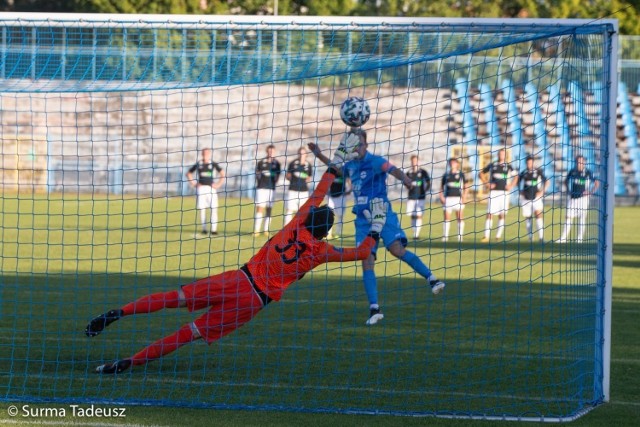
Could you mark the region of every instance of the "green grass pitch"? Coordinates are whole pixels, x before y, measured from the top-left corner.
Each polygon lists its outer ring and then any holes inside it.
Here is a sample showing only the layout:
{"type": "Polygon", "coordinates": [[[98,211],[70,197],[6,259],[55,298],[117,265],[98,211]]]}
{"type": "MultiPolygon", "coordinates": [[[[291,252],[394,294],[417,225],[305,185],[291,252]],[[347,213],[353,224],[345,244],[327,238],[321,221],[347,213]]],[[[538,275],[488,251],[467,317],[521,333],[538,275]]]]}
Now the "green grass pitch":
{"type": "MultiPolygon", "coordinates": [[[[398,261],[381,250],[378,268],[381,300],[386,317],[380,328],[365,328],[367,306],[356,263],[321,267],[290,288],[281,303],[273,304],[245,327],[210,347],[196,342],[161,360],[116,379],[93,376],[86,371],[104,360],[127,356],[149,342],[169,333],[195,316],[183,310],[125,318],[91,341],[81,333],[90,317],[147,293],[168,290],[182,283],[242,265],[266,239],[251,236],[253,205],[249,200],[228,199],[219,213],[224,214],[223,237],[196,238],[194,198],[151,199],[3,195],[1,201],[2,282],[11,284],[0,289],[0,391],[38,390],[40,400],[70,394],[118,399],[190,400],[183,390],[198,391],[204,405],[213,400],[232,406],[251,400],[257,405],[272,405],[276,397],[284,406],[353,408],[432,411],[447,407],[448,399],[464,397],[467,410],[502,403],[501,388],[507,386],[515,398],[510,403],[526,414],[526,406],[518,407],[517,397],[527,393],[552,399],[565,391],[562,386],[546,390],[540,388],[550,377],[559,384],[591,365],[574,346],[582,340],[559,340],[581,315],[592,313],[592,290],[565,284],[570,280],[589,281],[594,259],[589,243],[574,247],[571,253],[557,245],[528,243],[518,210],[514,207],[507,218],[507,240],[481,245],[485,206],[468,206],[465,242],[441,242],[442,214],[437,205],[427,212],[421,240],[408,244],[449,284],[443,295],[435,297],[398,261]],[[496,347],[522,357],[506,360],[495,353],[496,347]],[[410,390],[409,397],[393,392],[399,389],[410,390]],[[567,263],[579,267],[568,276],[567,263]],[[237,371],[256,364],[257,371],[237,371]],[[453,367],[447,352],[455,354],[453,367]],[[545,355],[538,361],[528,356],[545,355]]],[[[636,226],[640,208],[616,208],[615,223],[611,402],[589,413],[574,425],[637,425],[640,421],[640,382],[635,378],[640,362],[640,333],[636,327],[639,297],[640,233],[636,226]]],[[[0,422],[15,425],[89,423],[153,425],[361,425],[460,425],[461,421],[445,419],[259,411],[170,408],[140,406],[128,407],[126,419],[12,418],[7,414],[8,402],[1,403],[0,422]]],[[[562,211],[557,208],[546,216],[546,241],[559,237],[562,211]]],[[[278,204],[272,230],[281,227],[282,206],[278,204]]],[[[485,425],[489,422],[465,420],[463,425],[485,425]]],[[[345,238],[341,245],[353,246],[353,238],[345,238]]],[[[343,234],[352,235],[351,224],[343,234]]]]}

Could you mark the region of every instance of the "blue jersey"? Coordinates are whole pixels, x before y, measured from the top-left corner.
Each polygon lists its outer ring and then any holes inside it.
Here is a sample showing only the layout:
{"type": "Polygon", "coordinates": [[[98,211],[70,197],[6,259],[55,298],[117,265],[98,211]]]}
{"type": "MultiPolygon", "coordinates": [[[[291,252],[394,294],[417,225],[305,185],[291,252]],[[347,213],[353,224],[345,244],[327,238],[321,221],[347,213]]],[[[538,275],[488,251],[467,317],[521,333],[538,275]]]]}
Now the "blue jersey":
{"type": "Polygon", "coordinates": [[[386,180],[388,173],[395,169],[385,158],[366,152],[364,158],[350,161],[345,164],[343,171],[346,177],[351,180],[355,203],[353,209],[353,213],[357,215],[361,213],[363,209],[368,208],[370,200],[374,198],[381,198],[388,202],[386,180]]]}

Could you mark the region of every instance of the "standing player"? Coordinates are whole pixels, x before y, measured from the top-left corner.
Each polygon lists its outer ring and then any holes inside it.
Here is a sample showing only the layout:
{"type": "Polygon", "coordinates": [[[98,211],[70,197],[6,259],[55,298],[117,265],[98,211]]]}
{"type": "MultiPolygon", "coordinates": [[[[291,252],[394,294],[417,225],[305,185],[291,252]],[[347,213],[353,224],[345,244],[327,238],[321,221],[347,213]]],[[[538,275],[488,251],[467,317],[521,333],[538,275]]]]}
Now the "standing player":
{"type": "Polygon", "coordinates": [[[541,168],[534,168],[534,155],[527,155],[526,162],[527,169],[520,173],[519,180],[522,184],[521,199],[521,204],[522,214],[526,221],[527,234],[530,241],[533,240],[532,212],[536,219],[536,223],[540,242],[544,242],[543,198],[549,185],[541,168]]]}
{"type": "Polygon", "coordinates": [[[333,209],[335,216],[335,221],[334,226],[327,237],[329,239],[340,238],[342,234],[345,211],[346,211],[346,197],[350,194],[351,190],[347,180],[342,175],[338,175],[335,179],[330,188],[328,194],[328,206],[333,209]]]}
{"type": "Polygon", "coordinates": [[[506,149],[503,148],[498,151],[498,162],[491,163],[484,168],[480,174],[480,178],[484,185],[488,185],[490,190],[489,200],[486,219],[484,237],[481,242],[489,242],[493,215],[497,214],[499,218],[496,236],[496,240],[500,240],[503,236],[505,220],[505,216],[509,209],[509,193],[513,187],[517,185],[518,181],[518,174],[506,161],[506,149]]]}
{"type": "MultiPolygon", "coordinates": [[[[366,131],[352,127],[352,131],[342,139],[347,141],[357,135],[359,142],[357,149],[358,156],[344,165],[342,173],[351,180],[355,203],[353,209],[355,215],[356,241],[358,245],[363,242],[367,234],[371,221],[367,207],[372,199],[381,198],[388,204],[387,219],[385,225],[380,234],[387,249],[391,254],[409,264],[415,271],[426,279],[430,286],[433,294],[437,294],[445,288],[445,283],[437,279],[426,265],[413,253],[405,249],[408,242],[405,234],[401,227],[397,216],[388,202],[386,179],[389,174],[399,180],[407,187],[411,187],[411,180],[399,169],[394,166],[383,157],[371,154],[367,150],[367,136],[366,131]]],[[[384,318],[378,302],[377,281],[374,271],[377,247],[377,243],[367,258],[363,262],[363,279],[370,306],[370,313],[366,325],[373,325],[384,318]]],[[[329,165],[329,158],[321,153],[316,144],[310,143],[308,148],[324,163],[329,165]]]]}
{"type": "Polygon", "coordinates": [[[285,224],[289,222],[294,214],[299,210],[300,206],[304,204],[309,197],[308,184],[312,179],[313,173],[312,166],[307,160],[307,150],[302,146],[298,151],[298,157],[289,164],[287,169],[286,176],[290,183],[289,190],[287,194],[285,224]]]}
{"type": "Polygon", "coordinates": [[[267,157],[258,162],[256,168],[256,179],[257,183],[256,196],[256,212],[254,226],[254,235],[258,235],[262,227],[262,222],[264,217],[264,233],[268,236],[271,219],[271,215],[274,196],[274,191],[281,172],[281,166],[278,160],[275,159],[275,146],[271,143],[266,149],[267,157]]]}
{"type": "Polygon", "coordinates": [[[586,162],[585,157],[580,155],[575,158],[576,166],[570,170],[567,176],[565,184],[568,192],[568,201],[565,227],[559,242],[564,244],[569,236],[573,219],[578,217],[578,233],[577,242],[582,242],[586,231],[586,223],[589,206],[589,197],[596,192],[599,186],[599,182],[595,180],[591,171],[585,168],[586,162]]]}
{"type": "Polygon", "coordinates": [[[418,240],[421,229],[423,213],[425,205],[426,194],[431,188],[431,179],[427,171],[419,167],[417,155],[411,155],[411,168],[406,174],[411,181],[411,185],[408,196],[406,211],[411,217],[411,223],[413,231],[413,236],[414,240],[418,240]]]}
{"type": "Polygon", "coordinates": [[[465,225],[463,212],[466,201],[468,187],[465,175],[460,171],[458,158],[449,158],[449,170],[443,175],[441,189],[439,196],[444,210],[444,227],[443,242],[448,241],[449,232],[450,232],[451,212],[455,210],[458,224],[458,241],[462,241],[463,239],[465,225]]]}
{"type": "Polygon", "coordinates": [[[212,149],[206,148],[201,150],[202,159],[192,166],[185,175],[193,187],[196,188],[197,199],[196,203],[200,216],[202,228],[202,234],[207,235],[206,211],[209,207],[211,211],[210,221],[211,225],[210,235],[217,235],[218,211],[218,198],[217,191],[223,184],[225,180],[225,172],[216,162],[212,161],[212,149]],[[214,180],[216,171],[219,176],[217,182],[214,180]],[[193,177],[195,172],[197,172],[197,180],[193,177]]]}
{"type": "Polygon", "coordinates": [[[330,207],[320,205],[341,164],[353,153],[349,151],[350,146],[344,145],[337,153],[313,194],[290,223],[267,242],[253,258],[239,269],[212,276],[186,285],[177,290],[147,295],[118,309],[112,310],[91,320],[85,330],[86,336],[93,337],[101,333],[107,326],[125,316],[153,312],[166,308],[188,307],[189,312],[209,307],[208,311],[190,323],[184,325],[175,333],[157,341],[130,357],[98,366],[95,371],[102,374],[118,374],[134,366],[141,365],[164,356],[197,339],[203,339],[210,344],[237,329],[249,321],[271,301],[279,301],[287,288],[321,263],[353,261],[366,258],[377,243],[385,222],[387,209],[386,202],[381,199],[372,200],[367,210],[372,219],[367,236],[357,248],[338,249],[322,241],[333,224],[333,215],[330,207]]]}

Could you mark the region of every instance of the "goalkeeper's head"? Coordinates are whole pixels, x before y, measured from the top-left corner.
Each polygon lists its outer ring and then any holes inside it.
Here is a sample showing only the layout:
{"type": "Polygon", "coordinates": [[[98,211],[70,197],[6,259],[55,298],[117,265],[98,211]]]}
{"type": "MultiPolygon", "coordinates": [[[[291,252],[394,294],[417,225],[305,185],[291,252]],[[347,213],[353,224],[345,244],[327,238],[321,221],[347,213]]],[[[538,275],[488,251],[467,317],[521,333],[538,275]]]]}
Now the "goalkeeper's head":
{"type": "Polygon", "coordinates": [[[304,224],[308,231],[318,240],[325,238],[328,234],[334,222],[334,213],[332,209],[326,205],[315,208],[312,208],[307,217],[304,224]]]}

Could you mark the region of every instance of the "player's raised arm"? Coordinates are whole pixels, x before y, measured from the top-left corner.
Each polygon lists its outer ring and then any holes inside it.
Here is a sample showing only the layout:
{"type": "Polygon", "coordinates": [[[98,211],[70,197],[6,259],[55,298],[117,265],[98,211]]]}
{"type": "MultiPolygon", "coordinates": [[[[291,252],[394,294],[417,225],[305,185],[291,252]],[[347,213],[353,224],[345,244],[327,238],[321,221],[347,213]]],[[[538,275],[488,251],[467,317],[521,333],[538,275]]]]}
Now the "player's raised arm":
{"type": "Polygon", "coordinates": [[[388,173],[403,183],[407,188],[411,188],[412,184],[412,180],[401,170],[392,165],[391,163],[387,162],[387,164],[382,166],[384,167],[382,168],[386,167],[388,173]]]}

